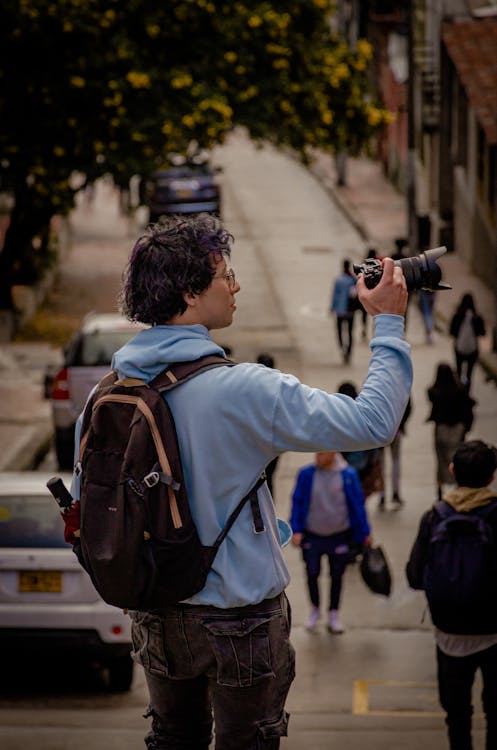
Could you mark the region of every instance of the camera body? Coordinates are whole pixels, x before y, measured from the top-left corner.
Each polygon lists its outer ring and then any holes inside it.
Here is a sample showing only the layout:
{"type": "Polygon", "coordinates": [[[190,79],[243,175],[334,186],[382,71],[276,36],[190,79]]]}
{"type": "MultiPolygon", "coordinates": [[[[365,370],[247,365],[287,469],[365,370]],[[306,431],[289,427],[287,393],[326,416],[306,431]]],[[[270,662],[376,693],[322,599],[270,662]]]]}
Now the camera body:
{"type": "MultiPolygon", "coordinates": [[[[442,273],[436,261],[439,257],[447,252],[446,246],[442,246],[422,252],[417,256],[403,258],[394,262],[394,266],[399,266],[402,270],[405,278],[408,292],[423,289],[429,291],[435,291],[453,288],[450,285],[441,281],[442,273]]],[[[362,273],[367,288],[372,289],[380,282],[383,272],[382,262],[377,259],[366,259],[360,264],[354,264],[353,268],[356,274],[362,273]]]]}

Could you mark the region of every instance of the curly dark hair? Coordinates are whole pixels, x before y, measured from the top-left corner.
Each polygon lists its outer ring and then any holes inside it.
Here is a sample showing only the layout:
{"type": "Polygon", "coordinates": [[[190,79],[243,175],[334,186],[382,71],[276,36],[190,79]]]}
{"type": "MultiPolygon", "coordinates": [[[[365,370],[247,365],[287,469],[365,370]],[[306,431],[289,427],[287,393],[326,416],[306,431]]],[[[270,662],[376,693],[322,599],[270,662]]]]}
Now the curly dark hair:
{"type": "Polygon", "coordinates": [[[171,215],[165,222],[149,226],[145,234],[137,240],[124,273],[122,286],[119,298],[121,311],[128,319],[152,325],[166,323],[174,316],[183,313],[187,308],[183,294],[199,294],[209,287],[215,272],[215,266],[224,256],[230,258],[232,235],[225,230],[217,217],[204,213],[192,216],[171,215]]]}

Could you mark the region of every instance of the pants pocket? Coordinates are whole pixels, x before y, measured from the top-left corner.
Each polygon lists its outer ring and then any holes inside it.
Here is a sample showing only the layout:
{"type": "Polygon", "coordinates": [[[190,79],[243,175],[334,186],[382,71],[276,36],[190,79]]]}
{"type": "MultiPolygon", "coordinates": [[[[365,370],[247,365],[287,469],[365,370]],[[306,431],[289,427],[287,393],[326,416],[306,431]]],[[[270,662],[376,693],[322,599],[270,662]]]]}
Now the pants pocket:
{"type": "Polygon", "coordinates": [[[261,680],[275,676],[272,665],[270,641],[270,626],[272,618],[267,616],[231,620],[218,620],[204,621],[208,639],[216,660],[217,668],[217,682],[221,685],[233,687],[248,687],[261,680]]]}
{"type": "Polygon", "coordinates": [[[289,714],[285,711],[283,711],[279,719],[275,721],[261,723],[258,728],[257,745],[258,750],[277,750],[280,746],[280,738],[288,736],[288,728],[289,714]]]}
{"type": "Polygon", "coordinates": [[[165,677],[169,675],[169,668],[165,652],[164,641],[163,623],[160,617],[143,612],[134,611],[130,613],[132,624],[131,634],[132,638],[132,650],[131,655],[133,659],[145,669],[148,673],[161,677],[165,677]]]}

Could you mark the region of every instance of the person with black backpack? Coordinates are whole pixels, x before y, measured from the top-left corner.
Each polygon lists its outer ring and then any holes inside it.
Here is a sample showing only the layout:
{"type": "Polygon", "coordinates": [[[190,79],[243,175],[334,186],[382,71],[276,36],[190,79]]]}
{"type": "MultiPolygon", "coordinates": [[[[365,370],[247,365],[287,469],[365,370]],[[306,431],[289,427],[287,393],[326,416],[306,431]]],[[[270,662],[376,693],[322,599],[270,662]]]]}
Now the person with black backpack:
{"type": "Polygon", "coordinates": [[[486,750],[497,749],[497,496],[489,487],[497,468],[497,449],[479,440],[459,444],[450,467],[458,486],[423,515],[406,568],[408,583],[414,589],[424,590],[435,629],[438,674],[439,700],[446,714],[450,750],[472,750],[472,689],[476,671],[480,669],[483,681],[482,701],[487,723],[486,750]]]}
{"type": "Polygon", "coordinates": [[[136,563],[142,573],[142,588],[135,586],[133,569],[128,566],[116,582],[124,606],[127,586],[132,583],[139,604],[130,607],[134,659],[144,667],[150,700],[148,712],[153,727],[145,742],[150,750],[209,750],[214,725],[216,750],[276,750],[287,731],[286,697],[295,673],[293,648],[290,642],[290,608],[285,592],[289,579],[275,507],[263,473],[268,463],[286,451],[349,450],[386,444],[393,438],[405,408],[412,383],[410,348],[402,335],[407,294],[404,273],[386,258],[379,286],[368,290],[361,275],[357,290],[375,325],[370,371],[356,400],[306,386],[292,375],[254,363],[233,363],[209,333],[231,325],[240,285],[230,264],[232,238],[217,217],[204,214],[196,216],[173,216],[149,229],[135,243],[123,281],[121,304],[125,316],[149,325],[114,355],[111,375],[93,391],[76,432],[78,452],[72,496],[81,502],[81,527],[76,542],[91,570],[109,584],[110,553],[123,533],[131,538],[130,556],[141,543],[136,563]],[[154,415],[171,424],[159,407],[157,392],[173,418],[181,462],[175,466],[164,454],[165,439],[154,415]],[[181,598],[172,596],[182,585],[185,572],[175,573],[175,542],[181,551],[192,548],[192,572],[202,567],[181,598]],[[200,566],[198,540],[206,556],[200,566]],[[183,528],[191,529],[191,538],[184,539],[183,528]]]}

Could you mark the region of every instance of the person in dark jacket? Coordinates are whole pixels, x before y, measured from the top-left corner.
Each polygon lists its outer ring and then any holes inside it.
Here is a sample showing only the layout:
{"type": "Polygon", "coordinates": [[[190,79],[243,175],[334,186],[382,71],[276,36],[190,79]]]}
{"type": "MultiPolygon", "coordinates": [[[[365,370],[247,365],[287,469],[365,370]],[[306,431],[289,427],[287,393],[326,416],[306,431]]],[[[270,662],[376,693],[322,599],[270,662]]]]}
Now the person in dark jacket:
{"type": "Polygon", "coordinates": [[[427,392],[428,398],[431,404],[431,410],[427,420],[435,423],[434,441],[437,463],[436,479],[439,499],[441,499],[443,484],[453,484],[454,480],[449,468],[453,456],[457,446],[464,440],[466,434],[471,428],[473,420],[473,411],[476,401],[472,399],[456,377],[450,365],[446,363],[440,363],[437,368],[436,377],[434,382],[427,392]]]}
{"type": "MultiPolygon", "coordinates": [[[[486,750],[494,750],[497,746],[497,633],[473,634],[464,635],[447,633],[435,628],[438,674],[439,700],[446,714],[450,750],[471,750],[472,696],[472,688],[477,669],[481,670],[483,681],[482,701],[487,723],[486,750]]],[[[497,466],[497,449],[479,440],[464,442],[456,449],[451,466],[457,485],[455,490],[446,494],[444,500],[459,512],[465,513],[486,506],[496,498],[488,486],[493,480],[497,466]]],[[[428,557],[431,532],[434,521],[434,510],[430,509],[422,516],[418,533],[406,566],[406,575],[411,588],[420,590],[424,588],[424,570],[428,557]]],[[[493,511],[488,517],[497,540],[497,512],[493,511]]]]}
{"type": "Polygon", "coordinates": [[[315,463],[301,469],[298,474],[292,498],[292,508],[290,522],[293,531],[292,544],[301,548],[304,562],[306,566],[308,592],[312,606],[307,625],[308,630],[314,630],[320,617],[320,599],[318,582],[322,555],[328,556],[331,579],[328,626],[331,633],[342,633],[344,629],[338,616],[343,576],[349,559],[350,547],[353,542],[363,545],[370,543],[370,529],[365,508],[365,499],[357,472],[336,451],[316,452],[315,463]]]}
{"type": "Polygon", "coordinates": [[[471,379],[474,366],[478,358],[479,348],[478,338],[485,335],[485,324],[483,318],[477,313],[472,293],[464,294],[450,323],[450,334],[454,339],[456,370],[459,378],[469,392],[471,384],[471,379]]]}

